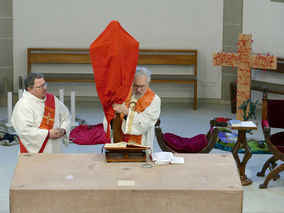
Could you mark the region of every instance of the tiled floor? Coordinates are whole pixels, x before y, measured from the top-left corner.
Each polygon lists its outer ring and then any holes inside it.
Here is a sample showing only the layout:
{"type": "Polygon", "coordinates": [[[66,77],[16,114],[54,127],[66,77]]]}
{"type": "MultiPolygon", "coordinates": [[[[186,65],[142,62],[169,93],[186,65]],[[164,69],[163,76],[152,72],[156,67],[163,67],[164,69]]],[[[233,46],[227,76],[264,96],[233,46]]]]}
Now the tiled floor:
{"type": "MultiPolygon", "coordinates": [[[[194,111],[191,103],[177,103],[163,102],[161,116],[161,125],[164,132],[170,131],[180,135],[189,137],[200,133],[204,133],[209,130],[209,119],[217,116],[230,117],[234,118],[236,116],[230,113],[230,106],[225,104],[207,103],[198,103],[198,110],[194,111]]],[[[258,177],[255,175],[261,168],[263,164],[270,156],[266,154],[258,154],[252,156],[247,165],[246,175],[253,180],[253,184],[249,186],[244,186],[244,193],[243,212],[248,213],[268,213],[272,212],[276,213],[284,212],[284,182],[283,173],[281,178],[276,181],[270,181],[268,189],[259,189],[258,185],[263,182],[264,178],[258,177]]],[[[19,147],[17,145],[8,147],[0,146],[0,213],[5,213],[9,212],[9,187],[17,160],[18,151],[19,147]]],[[[81,102],[76,105],[76,116],[85,120],[90,124],[96,124],[101,122],[103,115],[100,103],[94,102],[81,102]]],[[[68,153],[99,153],[101,149],[101,145],[97,146],[79,146],[75,144],[72,144],[64,150],[68,153]]],[[[7,119],[7,112],[6,107],[0,106],[0,120],[7,119]]],[[[256,139],[262,139],[262,134],[260,130],[256,130],[253,135],[247,136],[256,139]]],[[[154,140],[154,150],[159,151],[160,149],[154,140]]],[[[220,153],[224,151],[214,149],[211,153],[220,153]]],[[[260,119],[260,113],[258,108],[257,119],[260,119]]]]}

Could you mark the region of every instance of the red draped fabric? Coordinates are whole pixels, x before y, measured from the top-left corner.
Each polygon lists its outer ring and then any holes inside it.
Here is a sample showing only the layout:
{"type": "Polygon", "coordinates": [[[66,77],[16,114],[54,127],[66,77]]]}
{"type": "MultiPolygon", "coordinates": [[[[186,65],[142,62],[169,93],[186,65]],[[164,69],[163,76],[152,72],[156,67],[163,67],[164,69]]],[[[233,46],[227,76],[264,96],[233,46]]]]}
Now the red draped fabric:
{"type": "MultiPolygon", "coordinates": [[[[103,108],[108,124],[114,118],[115,114],[112,105],[115,103],[121,104],[125,101],[127,97],[132,84],[137,64],[139,53],[139,43],[128,33],[122,28],[118,21],[111,21],[109,25],[106,28],[90,46],[90,55],[92,63],[98,95],[103,106],[103,108]]],[[[108,130],[108,138],[109,136],[109,128],[108,130]]]]}

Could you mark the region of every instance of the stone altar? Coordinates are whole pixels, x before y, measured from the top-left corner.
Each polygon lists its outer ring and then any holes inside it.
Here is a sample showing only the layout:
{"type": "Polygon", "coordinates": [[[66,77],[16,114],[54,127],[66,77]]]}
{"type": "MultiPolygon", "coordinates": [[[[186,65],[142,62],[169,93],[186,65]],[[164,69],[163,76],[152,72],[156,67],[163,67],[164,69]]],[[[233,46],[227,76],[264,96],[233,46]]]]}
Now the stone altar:
{"type": "Polygon", "coordinates": [[[175,156],[183,156],[186,164],[178,165],[159,165],[153,164],[153,168],[141,168],[142,163],[106,163],[104,154],[20,154],[10,187],[10,213],[26,212],[33,213],[49,212],[72,213],[87,212],[106,213],[121,212],[128,213],[132,212],[139,213],[151,212],[155,213],[178,212],[199,212],[238,213],[242,212],[243,198],[243,190],[233,156],[229,154],[181,154],[175,156]]]}

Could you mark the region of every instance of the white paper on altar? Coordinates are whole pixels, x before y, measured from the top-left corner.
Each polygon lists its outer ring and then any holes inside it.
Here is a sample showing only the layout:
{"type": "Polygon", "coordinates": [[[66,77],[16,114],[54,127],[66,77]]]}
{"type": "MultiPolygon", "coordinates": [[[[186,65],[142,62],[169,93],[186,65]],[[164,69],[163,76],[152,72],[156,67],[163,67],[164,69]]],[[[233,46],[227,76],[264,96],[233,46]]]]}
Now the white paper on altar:
{"type": "Polygon", "coordinates": [[[174,157],[172,153],[173,152],[156,152],[152,153],[152,160],[157,164],[184,164],[184,158],[182,157],[174,157]]]}
{"type": "Polygon", "coordinates": [[[172,160],[171,164],[184,164],[184,158],[182,157],[174,157],[173,162],[172,160]]]}
{"type": "Polygon", "coordinates": [[[133,180],[118,180],[118,184],[116,185],[121,186],[135,186],[135,181],[133,180]]]}

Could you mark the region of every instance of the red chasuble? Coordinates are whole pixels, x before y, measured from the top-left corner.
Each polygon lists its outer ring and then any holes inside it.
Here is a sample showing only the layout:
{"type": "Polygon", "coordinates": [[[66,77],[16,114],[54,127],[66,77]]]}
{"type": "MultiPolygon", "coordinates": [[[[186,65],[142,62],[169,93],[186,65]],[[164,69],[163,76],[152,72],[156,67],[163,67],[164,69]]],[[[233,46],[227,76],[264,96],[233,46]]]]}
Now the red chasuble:
{"type": "MultiPolygon", "coordinates": [[[[137,64],[139,53],[139,44],[130,34],[125,31],[117,21],[112,21],[93,43],[90,46],[90,55],[92,63],[96,86],[99,98],[103,106],[103,108],[108,124],[115,117],[115,113],[112,107],[114,103],[122,104],[126,99],[132,84],[137,64]]],[[[109,137],[109,124],[108,126],[108,139],[109,137]]]]}
{"type": "MultiPolygon", "coordinates": [[[[55,111],[55,100],[53,95],[49,93],[46,94],[45,109],[43,117],[43,118],[39,127],[41,129],[52,129],[54,125],[55,111]]],[[[45,140],[42,145],[41,149],[39,151],[41,154],[46,146],[46,145],[49,138],[49,131],[48,134],[45,140]]],[[[21,141],[20,139],[20,153],[28,153],[27,149],[25,147],[21,141]]]]}

